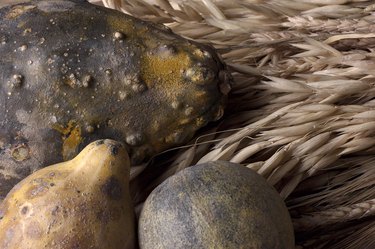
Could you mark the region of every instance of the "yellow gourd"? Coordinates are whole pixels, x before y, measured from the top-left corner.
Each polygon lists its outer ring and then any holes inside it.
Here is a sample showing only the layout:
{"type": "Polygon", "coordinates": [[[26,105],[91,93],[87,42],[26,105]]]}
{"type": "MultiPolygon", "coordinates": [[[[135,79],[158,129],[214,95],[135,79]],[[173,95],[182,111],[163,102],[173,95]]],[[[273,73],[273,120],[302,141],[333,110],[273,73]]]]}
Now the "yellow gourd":
{"type": "Polygon", "coordinates": [[[129,158],[124,146],[114,140],[100,140],[90,144],[78,155],[72,160],[47,167],[35,172],[23,180],[12,189],[0,206],[0,249],[41,249],[45,248],[62,249],[80,248],[89,249],[133,249],[135,245],[135,219],[129,193],[129,175],[130,171],[129,158]]]}

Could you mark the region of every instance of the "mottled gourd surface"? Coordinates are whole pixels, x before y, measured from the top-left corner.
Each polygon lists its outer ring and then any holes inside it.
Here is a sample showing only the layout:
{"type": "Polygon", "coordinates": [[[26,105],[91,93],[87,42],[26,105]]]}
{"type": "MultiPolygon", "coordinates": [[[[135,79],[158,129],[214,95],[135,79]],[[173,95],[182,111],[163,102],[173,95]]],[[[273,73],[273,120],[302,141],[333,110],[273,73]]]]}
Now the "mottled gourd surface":
{"type": "Polygon", "coordinates": [[[184,249],[188,248],[201,249],[213,248],[218,249],[294,249],[294,235],[292,223],[287,209],[283,201],[275,189],[267,183],[265,179],[252,170],[238,164],[217,161],[194,166],[186,169],[171,177],[157,187],[146,200],[140,217],[138,234],[141,249],[184,249]]]}
{"type": "Polygon", "coordinates": [[[89,145],[76,157],[72,160],[44,168],[35,172],[24,179],[14,187],[0,205],[0,249],[71,249],[75,248],[86,249],[136,249],[136,241],[135,217],[130,199],[129,186],[130,163],[126,150],[122,144],[112,140],[100,140],[89,145]]]}
{"type": "Polygon", "coordinates": [[[79,0],[50,0],[48,1],[35,1],[4,7],[0,11],[0,182],[0,199],[21,179],[44,165],[48,165],[73,158],[85,145],[97,139],[109,138],[125,142],[128,146],[132,164],[137,164],[166,149],[185,142],[192,137],[195,131],[210,121],[216,120],[222,116],[225,99],[230,87],[228,83],[230,77],[224,65],[212,47],[196,43],[182,38],[163,26],[142,21],[117,11],[98,6],[79,0]]]}

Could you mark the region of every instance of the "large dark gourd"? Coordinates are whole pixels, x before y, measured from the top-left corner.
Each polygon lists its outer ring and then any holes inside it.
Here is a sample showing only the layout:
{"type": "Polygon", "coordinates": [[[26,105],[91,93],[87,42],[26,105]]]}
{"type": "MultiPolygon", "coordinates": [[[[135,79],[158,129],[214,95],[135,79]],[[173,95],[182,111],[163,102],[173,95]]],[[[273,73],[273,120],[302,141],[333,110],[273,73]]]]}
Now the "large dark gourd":
{"type": "Polygon", "coordinates": [[[123,141],[128,145],[132,164],[137,164],[166,149],[184,142],[191,138],[197,129],[222,116],[225,99],[230,87],[228,83],[229,74],[212,47],[200,44],[184,39],[162,26],[139,20],[120,12],[77,0],[52,0],[48,1],[32,1],[5,7],[0,10],[0,188],[0,199],[20,180],[40,167],[73,158],[85,145],[97,139],[108,138],[123,141]]]}
{"type": "Polygon", "coordinates": [[[150,194],[145,203],[139,220],[139,240],[141,249],[184,249],[188,248],[203,249],[213,248],[218,249],[294,249],[294,238],[292,222],[285,204],[277,192],[266,182],[264,178],[246,167],[236,164],[217,161],[190,167],[174,175],[161,184],[150,194]]]}

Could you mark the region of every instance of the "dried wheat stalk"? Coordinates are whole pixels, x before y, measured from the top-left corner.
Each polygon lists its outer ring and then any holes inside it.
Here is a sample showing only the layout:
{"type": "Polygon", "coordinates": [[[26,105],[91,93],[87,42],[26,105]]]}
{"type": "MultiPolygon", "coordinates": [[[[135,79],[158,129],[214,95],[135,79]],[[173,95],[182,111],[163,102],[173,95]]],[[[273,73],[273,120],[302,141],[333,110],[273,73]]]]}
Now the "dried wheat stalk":
{"type": "Polygon", "coordinates": [[[340,207],[333,209],[323,211],[310,214],[309,215],[305,214],[299,219],[295,219],[293,223],[295,228],[297,231],[308,230],[321,226],[325,226],[333,224],[339,222],[345,222],[349,220],[364,218],[375,214],[375,199],[373,199],[365,202],[354,204],[350,206],[340,207]]]}

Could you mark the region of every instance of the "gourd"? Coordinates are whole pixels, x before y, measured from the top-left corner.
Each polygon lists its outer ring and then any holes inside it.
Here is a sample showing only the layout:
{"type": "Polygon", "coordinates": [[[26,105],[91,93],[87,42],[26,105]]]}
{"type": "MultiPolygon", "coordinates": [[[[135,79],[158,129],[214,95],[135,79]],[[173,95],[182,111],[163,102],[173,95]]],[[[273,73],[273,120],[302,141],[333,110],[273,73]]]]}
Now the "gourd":
{"type": "Polygon", "coordinates": [[[107,138],[121,141],[127,144],[132,165],[143,163],[159,152],[186,142],[194,135],[195,131],[208,123],[221,117],[230,81],[229,73],[213,48],[183,38],[173,33],[166,27],[137,19],[118,11],[94,5],[82,0],[37,0],[3,7],[0,11],[0,200],[19,181],[36,170],[44,166],[71,159],[88,144],[93,141],[107,138]]]}
{"type": "Polygon", "coordinates": [[[206,249],[210,248],[221,249],[294,249],[294,236],[292,222],[285,204],[277,192],[257,173],[241,165],[219,161],[202,164],[190,167],[169,178],[153,190],[145,202],[139,221],[139,240],[141,249],[183,249],[187,248],[206,249]]]}
{"type": "Polygon", "coordinates": [[[47,167],[37,171],[24,179],[14,187],[0,205],[0,249],[31,249],[42,248],[65,249],[78,248],[135,249],[136,242],[135,218],[129,192],[129,177],[130,171],[129,158],[123,145],[113,140],[100,140],[90,144],[72,160],[47,167]]]}

